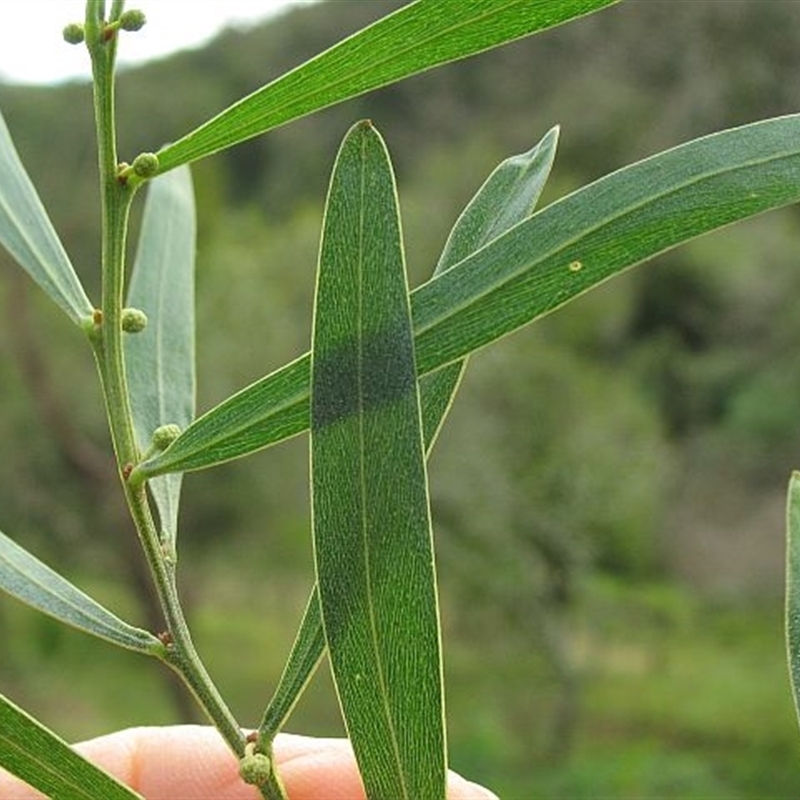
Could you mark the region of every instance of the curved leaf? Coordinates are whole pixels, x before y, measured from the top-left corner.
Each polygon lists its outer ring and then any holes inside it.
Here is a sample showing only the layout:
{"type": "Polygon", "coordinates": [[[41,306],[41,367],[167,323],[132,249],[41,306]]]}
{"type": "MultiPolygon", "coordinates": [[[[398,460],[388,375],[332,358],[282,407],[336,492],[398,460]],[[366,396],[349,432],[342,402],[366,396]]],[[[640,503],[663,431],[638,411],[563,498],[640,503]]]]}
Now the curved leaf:
{"type": "MultiPolygon", "coordinates": [[[[533,321],[625,269],[696,236],[731,223],[800,200],[800,114],[755,123],[698,139],[617,171],[543,209],[411,294],[417,348],[417,366],[420,374],[432,371],[533,321]]],[[[139,480],[167,471],[197,469],[250,453],[308,428],[308,355],[251,385],[198,419],[166,452],[140,466],[139,480]]]]}
{"type": "MultiPolygon", "coordinates": [[[[152,181],[148,189],[137,253],[127,301],[129,306],[144,311],[148,320],[146,328],[139,333],[125,335],[125,357],[136,437],[142,453],[150,447],[154,431],[161,426],[173,423],[184,429],[192,420],[195,412],[195,356],[194,277],[196,226],[194,198],[189,167],[185,167],[152,181]]],[[[173,542],[176,534],[182,475],[173,474],[151,481],[149,486],[158,509],[164,538],[173,542]]]]}
{"type": "Polygon", "coordinates": [[[787,503],[787,553],[786,576],[786,600],[785,619],[787,652],[790,682],[796,715],[800,723],[800,472],[795,471],[792,475],[789,485],[787,503]]]}
{"type": "Polygon", "coordinates": [[[0,589],[60,621],[125,648],[148,654],[160,654],[164,647],[157,638],[147,631],[133,627],[120,619],[6,536],[0,532],[0,589]]]}
{"type": "Polygon", "coordinates": [[[326,208],[315,304],[311,406],[311,459],[314,548],[321,613],[333,675],[345,720],[368,798],[444,799],[446,768],[440,630],[412,330],[394,179],[383,141],[369,123],[360,123],[348,133],[337,156],[326,208]]]}
{"type": "Polygon", "coordinates": [[[612,4],[617,0],[536,0],[416,0],[345,40],[238,102],[192,132],[158,152],[161,172],[211,154],[315,111],[442,64],[472,55],[562,23],[612,4]]]}
{"type": "Polygon", "coordinates": [[[93,314],[93,308],[57,235],[36,191],[17,153],[2,115],[0,115],[0,242],[26,271],[77,325],[93,314]]]}
{"type": "Polygon", "coordinates": [[[800,199],[800,116],[796,115],[752,124],[699,139],[619,170],[545,208],[416,293],[413,308],[419,369],[422,373],[483,346],[554,309],[627,268],[708,231],[800,199]]]}
{"type": "Polygon", "coordinates": [[[26,782],[53,800],[144,800],[140,795],[127,788],[70,748],[67,743],[0,693],[0,766],[26,782]]]}

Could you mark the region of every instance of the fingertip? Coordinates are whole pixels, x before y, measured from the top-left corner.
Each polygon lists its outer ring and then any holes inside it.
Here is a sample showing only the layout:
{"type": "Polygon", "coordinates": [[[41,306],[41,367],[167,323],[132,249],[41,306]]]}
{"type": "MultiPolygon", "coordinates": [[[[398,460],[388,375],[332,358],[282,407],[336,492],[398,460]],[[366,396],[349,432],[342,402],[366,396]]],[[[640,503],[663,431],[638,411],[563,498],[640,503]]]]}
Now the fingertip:
{"type": "Polygon", "coordinates": [[[472,782],[464,778],[457,773],[451,771],[448,776],[447,793],[447,800],[499,800],[498,796],[482,785],[472,782]]]}
{"type": "Polygon", "coordinates": [[[276,737],[274,748],[278,770],[290,800],[315,800],[323,796],[328,800],[361,800],[365,794],[351,746],[346,740],[307,737],[288,734],[282,734],[276,737]]]}
{"type": "MultiPolygon", "coordinates": [[[[362,800],[365,796],[356,761],[350,743],[345,739],[319,738],[282,734],[276,737],[274,750],[279,772],[291,800],[317,800],[321,797],[331,800],[362,800]]],[[[481,785],[469,781],[450,770],[447,782],[447,800],[498,800],[496,795],[481,785]]]]}

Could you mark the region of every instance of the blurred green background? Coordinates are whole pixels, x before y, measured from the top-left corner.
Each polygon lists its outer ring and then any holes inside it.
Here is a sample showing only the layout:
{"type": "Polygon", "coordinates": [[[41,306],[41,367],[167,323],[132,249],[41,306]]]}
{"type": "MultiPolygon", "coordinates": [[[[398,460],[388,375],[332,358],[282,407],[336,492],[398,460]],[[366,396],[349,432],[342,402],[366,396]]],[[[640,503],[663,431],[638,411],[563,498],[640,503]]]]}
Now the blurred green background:
{"type": "MultiPolygon", "coordinates": [[[[431,485],[441,574],[452,765],[509,798],[755,798],[800,796],[800,743],[786,675],[782,628],[783,504],[789,470],[800,465],[800,256],[800,211],[790,208],[701,239],[623,276],[476,356],[431,460],[431,485]]],[[[195,166],[199,209],[198,298],[199,407],[208,407],[308,348],[317,241],[327,179],[339,140],[354,119],[369,116],[384,134],[396,162],[412,283],[424,282],[460,209],[500,159],[529,148],[555,123],[562,124],[561,146],[546,202],[615,168],[698,135],[800,109],[800,3],[775,0],[651,0],[625,3],[571,25],[423,76],[298,122],[195,166]]],[[[132,532],[120,504],[90,353],[76,333],[4,253],[0,253],[0,528],[142,626],[159,626],[132,532]]],[[[182,582],[199,648],[243,723],[255,724],[278,676],[312,580],[304,436],[246,460],[187,477],[180,539],[182,582]]],[[[119,84],[121,155],[156,149],[244,94],[401,3],[390,0],[331,0],[291,12],[261,28],[228,31],[210,45],[122,74],[119,84]]],[[[72,740],[121,727],[195,719],[183,693],[158,666],[60,626],[0,597],[0,689],[72,740]]],[[[0,105],[21,153],[84,281],[96,296],[98,281],[98,207],[88,86],[69,84],[35,89],[0,84],[0,105]]],[[[311,734],[341,733],[330,678],[323,672],[298,706],[290,729],[311,734]]]]}

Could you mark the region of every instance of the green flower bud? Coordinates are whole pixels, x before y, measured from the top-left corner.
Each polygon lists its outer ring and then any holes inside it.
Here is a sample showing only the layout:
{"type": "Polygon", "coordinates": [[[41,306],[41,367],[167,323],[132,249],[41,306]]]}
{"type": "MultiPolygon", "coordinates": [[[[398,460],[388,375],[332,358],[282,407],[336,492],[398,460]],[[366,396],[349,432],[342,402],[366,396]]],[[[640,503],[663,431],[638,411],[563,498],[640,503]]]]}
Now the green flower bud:
{"type": "Polygon", "coordinates": [[[246,744],[245,755],[239,762],[239,773],[244,782],[250,785],[261,786],[266,784],[270,777],[272,770],[272,766],[270,758],[266,754],[254,752],[254,744],[246,744]]]}
{"type": "Polygon", "coordinates": [[[134,160],[132,166],[133,172],[139,177],[145,179],[153,177],[158,173],[159,165],[158,157],[153,153],[140,153],[134,160]]]}
{"type": "Polygon", "coordinates": [[[119,19],[120,29],[127,31],[138,31],[145,25],[146,21],[145,15],[141,10],[135,9],[131,9],[124,12],[119,19]]]}
{"type": "Polygon", "coordinates": [[[85,37],[83,24],[77,23],[70,23],[64,27],[62,35],[65,41],[70,44],[79,44],[83,42],[85,37]]]}
{"type": "Polygon", "coordinates": [[[138,333],[144,330],[147,325],[147,316],[142,310],[134,308],[126,308],[122,310],[121,319],[121,325],[123,330],[127,333],[138,333]]]}
{"type": "Polygon", "coordinates": [[[152,443],[154,448],[159,451],[165,450],[181,433],[181,428],[176,424],[165,424],[156,429],[152,436],[152,443]]]}

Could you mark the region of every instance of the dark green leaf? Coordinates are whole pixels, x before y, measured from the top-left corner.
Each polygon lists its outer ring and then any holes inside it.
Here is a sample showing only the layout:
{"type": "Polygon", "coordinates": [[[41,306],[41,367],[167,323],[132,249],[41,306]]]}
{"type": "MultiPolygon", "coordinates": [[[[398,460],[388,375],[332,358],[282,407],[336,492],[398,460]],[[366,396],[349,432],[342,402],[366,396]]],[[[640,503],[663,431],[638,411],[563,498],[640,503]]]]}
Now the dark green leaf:
{"type": "Polygon", "coordinates": [[[789,674],[796,715],[800,723],[800,472],[793,472],[788,489],[787,516],[786,614],[786,633],[789,674]]]}
{"type": "MultiPolygon", "coordinates": [[[[530,214],[541,192],[552,164],[557,142],[557,129],[552,129],[536,147],[524,154],[507,159],[490,176],[459,218],[450,236],[436,269],[437,274],[446,269],[462,257],[478,249],[530,214]]],[[[282,727],[325,652],[316,585],[310,598],[297,637],[281,679],[260,726],[260,735],[270,741],[282,727]]],[[[423,379],[421,386],[426,449],[432,446],[433,434],[439,427],[461,374],[460,365],[450,365],[423,379]]]]}
{"type": "MultiPolygon", "coordinates": [[[[721,132],[683,145],[617,171],[548,206],[412,293],[412,308],[417,345],[417,364],[420,374],[430,372],[525,325],[564,304],[625,269],[703,233],[800,199],[800,115],[791,115],[721,132]]],[[[163,455],[150,461],[138,474],[142,478],[172,470],[197,469],[252,452],[308,428],[308,356],[303,357],[254,384],[197,420],[163,455]]]]}
{"type": "MultiPolygon", "coordinates": [[[[185,429],[195,415],[195,336],[194,313],[195,209],[190,170],[186,167],[154,180],[149,187],[128,298],[128,305],[146,312],[148,323],[143,332],[126,334],[125,357],[135,430],[139,447],[144,452],[150,447],[154,430],[170,423],[185,429]]],[[[171,474],[151,481],[149,485],[159,512],[163,537],[172,542],[175,538],[182,476],[171,474]]]]}
{"type": "MultiPolygon", "coordinates": [[[[71,749],[68,744],[0,693],[0,766],[20,778],[52,800],[143,800],[140,795],[125,787],[105,772],[95,766],[71,749]]],[[[3,795],[9,800],[13,800],[13,796],[3,795]]]]}
{"type": "Polygon", "coordinates": [[[145,653],[159,654],[163,647],[157,638],[146,631],[134,627],[124,622],[81,591],[66,579],[48,567],[5,535],[0,532],[0,589],[33,607],[65,623],[125,648],[145,653]]]}
{"type": "Polygon", "coordinates": [[[201,158],[315,111],[442,64],[472,55],[589,13],[611,4],[616,0],[439,0],[417,0],[347,39],[233,105],[194,131],[158,152],[161,171],[201,158]]]}
{"type": "MultiPolygon", "coordinates": [[[[554,159],[559,131],[554,127],[530,152],[507,159],[496,168],[464,210],[452,230],[435,271],[438,274],[500,235],[515,224],[531,214],[543,188],[554,159]]],[[[318,605],[317,586],[313,589],[297,636],[279,684],[267,709],[259,730],[262,740],[270,741],[284,725],[297,700],[312,676],[324,653],[324,639],[318,605]]],[[[463,361],[442,368],[422,378],[419,384],[426,455],[430,453],[437,433],[443,421],[463,372],[463,361]]]]}
{"type": "Polygon", "coordinates": [[[14,146],[2,115],[0,115],[0,242],[26,271],[67,314],[77,324],[92,316],[93,309],[14,146]]]}
{"type": "Polygon", "coordinates": [[[358,124],[345,137],[335,165],[326,208],[315,309],[311,404],[312,504],[317,581],[325,636],[340,703],[368,798],[444,799],[446,767],[439,621],[412,329],[394,180],[384,143],[368,122],[358,124]]]}
{"type": "Polygon", "coordinates": [[[800,199],[800,116],[791,116],[748,125],[699,139],[622,169],[550,205],[415,294],[413,308],[419,369],[422,373],[477,349],[551,311],[621,271],[682,242],[735,221],[800,199]]]}

